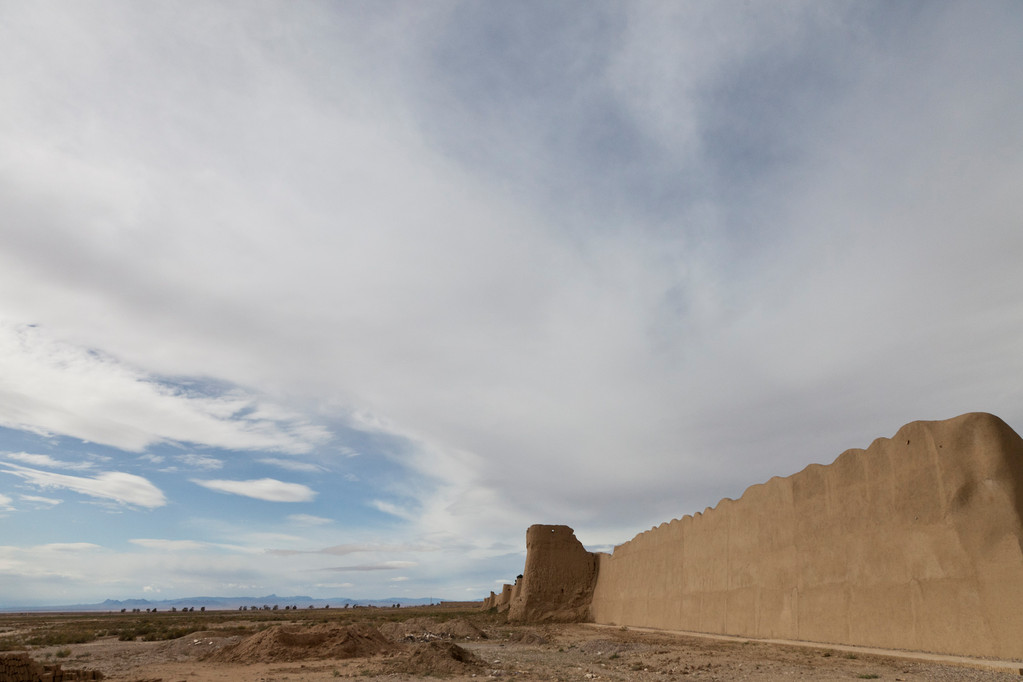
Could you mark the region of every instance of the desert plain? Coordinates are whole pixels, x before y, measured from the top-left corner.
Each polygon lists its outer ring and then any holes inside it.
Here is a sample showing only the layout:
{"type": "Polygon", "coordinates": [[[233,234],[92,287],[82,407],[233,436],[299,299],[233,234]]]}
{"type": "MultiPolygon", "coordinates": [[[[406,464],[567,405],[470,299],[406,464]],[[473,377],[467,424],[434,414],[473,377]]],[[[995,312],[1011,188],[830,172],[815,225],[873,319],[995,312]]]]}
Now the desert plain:
{"type": "Polygon", "coordinates": [[[101,679],[129,682],[266,682],[340,679],[397,680],[471,679],[653,681],[680,680],[814,680],[829,681],[865,679],[914,681],[937,680],[965,681],[1021,679],[1019,669],[1004,663],[997,667],[977,661],[933,661],[919,655],[894,652],[883,654],[852,648],[786,644],[587,624],[510,624],[504,614],[483,611],[470,605],[433,607],[134,613],[0,613],[0,663],[31,660],[43,677],[0,676],[0,681],[101,679]]]}

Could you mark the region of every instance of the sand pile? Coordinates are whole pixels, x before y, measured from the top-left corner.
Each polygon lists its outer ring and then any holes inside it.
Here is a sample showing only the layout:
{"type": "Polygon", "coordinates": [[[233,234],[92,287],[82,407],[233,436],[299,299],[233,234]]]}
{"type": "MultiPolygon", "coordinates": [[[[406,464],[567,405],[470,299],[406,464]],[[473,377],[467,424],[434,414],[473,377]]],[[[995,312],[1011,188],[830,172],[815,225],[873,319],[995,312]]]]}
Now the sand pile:
{"type": "Polygon", "coordinates": [[[212,653],[206,660],[222,662],[243,663],[290,661],[310,659],[341,659],[366,657],[395,650],[396,646],[376,628],[361,623],[349,626],[321,625],[301,629],[275,626],[251,636],[234,645],[229,646],[212,653]]]}
{"type": "Polygon", "coordinates": [[[442,622],[429,618],[419,617],[410,619],[401,623],[388,623],[381,626],[380,631],[394,641],[431,641],[437,639],[477,640],[486,639],[487,635],[479,628],[471,622],[463,618],[458,618],[442,622]]]}
{"type": "Polygon", "coordinates": [[[387,669],[394,673],[421,675],[434,675],[467,674],[483,666],[483,661],[472,653],[452,642],[440,640],[415,644],[410,654],[387,661],[387,669]]]}

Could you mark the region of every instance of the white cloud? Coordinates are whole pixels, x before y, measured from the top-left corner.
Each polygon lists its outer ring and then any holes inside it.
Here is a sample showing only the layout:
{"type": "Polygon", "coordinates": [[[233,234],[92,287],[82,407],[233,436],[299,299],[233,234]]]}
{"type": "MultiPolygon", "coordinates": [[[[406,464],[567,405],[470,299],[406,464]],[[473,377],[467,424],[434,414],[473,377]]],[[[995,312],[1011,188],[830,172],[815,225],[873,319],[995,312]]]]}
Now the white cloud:
{"type": "Polygon", "coordinates": [[[63,503],[63,500],[31,495],[19,495],[20,499],[31,504],[36,505],[41,508],[51,508],[63,503]]]}
{"type": "Polygon", "coordinates": [[[176,540],[136,538],[128,541],[143,548],[161,551],[194,551],[206,549],[210,546],[206,543],[189,540],[176,540]]]}
{"type": "Polygon", "coordinates": [[[156,381],[145,373],[106,356],[75,345],[54,340],[39,329],[0,319],[0,371],[6,378],[0,390],[0,425],[42,433],[56,433],[138,452],[152,443],[168,440],[190,442],[228,448],[305,452],[328,437],[325,430],[300,420],[275,421],[251,416],[259,406],[256,400],[239,392],[213,396],[192,393],[156,381]]]}
{"type": "Polygon", "coordinates": [[[164,506],[167,502],[164,494],[148,480],[139,476],[122,472],[103,472],[93,477],[80,477],[47,472],[12,464],[2,464],[3,469],[8,473],[19,477],[34,485],[44,489],[65,489],[89,496],[112,501],[125,505],[153,508],[164,506]]]}
{"type": "Polygon", "coordinates": [[[277,458],[261,458],[257,461],[261,463],[292,471],[313,473],[324,472],[326,468],[317,464],[289,459],[277,458]]]}
{"type": "Polygon", "coordinates": [[[225,465],[222,460],[212,457],[196,454],[187,454],[176,457],[177,459],[190,469],[209,470],[215,470],[220,469],[225,465]]]}
{"type": "Polygon", "coordinates": [[[418,566],[417,562],[400,560],[392,560],[379,563],[329,567],[322,568],[318,570],[341,572],[345,572],[349,571],[356,572],[368,572],[388,570],[394,570],[418,566]]]}
{"type": "Polygon", "coordinates": [[[102,547],[93,543],[78,542],[80,543],[51,543],[38,546],[34,548],[41,551],[64,552],[90,552],[101,549],[102,547]]]}
{"type": "Polygon", "coordinates": [[[418,517],[406,509],[392,503],[381,500],[374,500],[369,504],[374,508],[385,513],[407,520],[413,520],[418,517]]]}
{"type": "Polygon", "coordinates": [[[4,456],[5,458],[36,466],[42,466],[54,468],[59,468],[59,464],[49,456],[45,455],[25,453],[6,453],[4,456]]]}
{"type": "Polygon", "coordinates": [[[267,501],[280,502],[308,502],[315,498],[316,492],[307,486],[300,484],[283,482],[275,479],[264,478],[256,480],[207,480],[191,479],[194,483],[215,491],[244,496],[267,501]]]}
{"type": "MultiPolygon", "coordinates": [[[[242,552],[201,552],[201,561],[197,563],[197,552],[184,547],[179,550],[157,546],[148,549],[140,544],[125,552],[82,546],[74,555],[70,546],[26,547],[0,546],[0,572],[3,576],[5,603],[13,604],[6,596],[16,595],[19,605],[101,601],[110,598],[142,597],[147,586],[160,589],[166,597],[190,597],[207,594],[230,596],[268,594],[280,585],[284,594],[312,594],[316,596],[350,596],[323,593],[332,589],[351,589],[355,584],[334,582],[322,588],[316,586],[327,574],[310,572],[310,558],[280,559],[242,552]],[[72,600],[67,594],[76,595],[72,600]]],[[[381,594],[376,587],[385,585],[387,576],[394,573],[382,572],[361,572],[359,581],[362,592],[353,596],[369,598],[381,594]]]]}
{"type": "Polygon", "coordinates": [[[334,522],[333,519],[307,514],[294,514],[287,517],[288,520],[297,524],[311,526],[318,526],[331,524],[334,522]]]}
{"type": "Polygon", "coordinates": [[[0,493],[0,510],[7,511],[13,510],[13,500],[8,496],[0,493]]]}
{"type": "Polygon", "coordinates": [[[80,462],[74,463],[57,460],[48,455],[42,454],[36,454],[21,452],[13,452],[4,454],[6,459],[17,461],[34,466],[40,466],[50,468],[60,468],[74,470],[81,470],[93,468],[93,464],[89,462],[80,462]]]}
{"type": "Polygon", "coordinates": [[[341,556],[357,553],[429,552],[439,550],[437,546],[421,543],[395,544],[368,544],[354,544],[338,545],[315,550],[293,550],[273,549],[267,550],[267,553],[285,556],[304,554],[317,554],[341,556]]]}

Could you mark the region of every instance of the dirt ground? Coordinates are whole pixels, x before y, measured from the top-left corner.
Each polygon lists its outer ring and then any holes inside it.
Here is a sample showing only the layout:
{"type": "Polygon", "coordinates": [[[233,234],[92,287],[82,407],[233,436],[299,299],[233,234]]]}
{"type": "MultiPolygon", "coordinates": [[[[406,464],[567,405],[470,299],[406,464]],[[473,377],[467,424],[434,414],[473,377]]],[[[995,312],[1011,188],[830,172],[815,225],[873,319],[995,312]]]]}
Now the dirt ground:
{"type": "Polygon", "coordinates": [[[406,614],[386,613],[386,619],[368,609],[362,618],[347,613],[343,620],[298,618],[274,621],[255,621],[219,616],[210,628],[165,641],[128,641],[107,635],[83,643],[15,646],[16,639],[34,631],[59,632],[55,623],[42,620],[7,622],[0,613],[0,656],[26,653],[39,663],[58,663],[65,669],[99,670],[107,680],[130,682],[263,682],[321,680],[355,677],[372,680],[412,680],[502,678],[526,680],[686,681],[690,680],[829,681],[867,679],[915,681],[977,681],[1020,680],[1020,675],[959,665],[947,665],[832,649],[734,641],[580,624],[540,626],[509,625],[496,615],[472,612],[455,614],[422,610],[406,614]]]}

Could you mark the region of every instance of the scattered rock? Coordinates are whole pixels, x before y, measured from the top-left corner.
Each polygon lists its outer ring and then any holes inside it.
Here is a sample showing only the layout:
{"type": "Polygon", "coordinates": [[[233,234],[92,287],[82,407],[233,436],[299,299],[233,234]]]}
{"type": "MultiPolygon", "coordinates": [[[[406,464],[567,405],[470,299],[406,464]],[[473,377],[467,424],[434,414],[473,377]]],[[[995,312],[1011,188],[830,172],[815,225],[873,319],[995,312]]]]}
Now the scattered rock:
{"type": "Polygon", "coordinates": [[[412,618],[402,623],[388,623],[380,626],[380,631],[394,641],[416,642],[431,641],[438,639],[473,640],[487,639],[487,635],[482,630],[465,618],[458,618],[442,622],[429,618],[412,618]]]}

